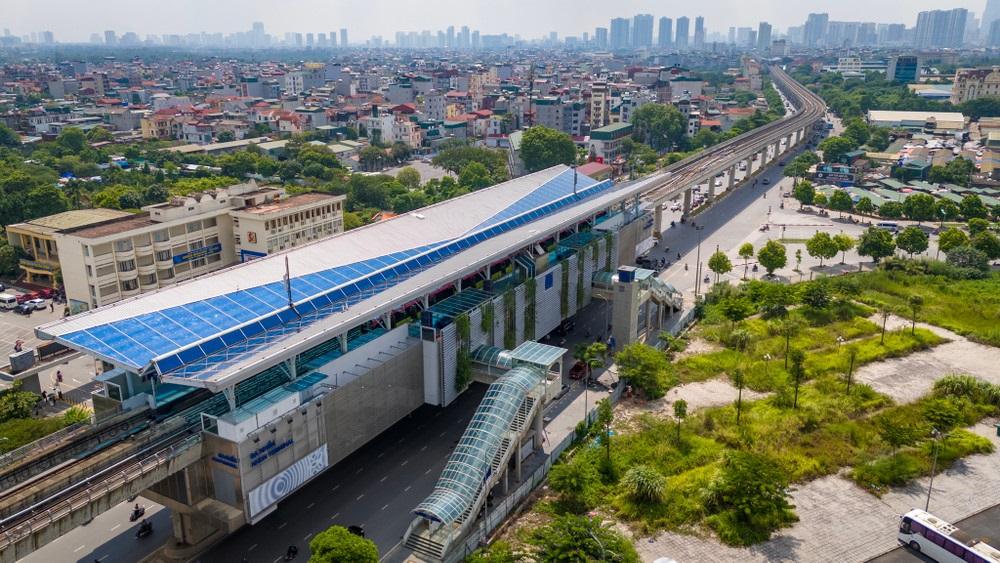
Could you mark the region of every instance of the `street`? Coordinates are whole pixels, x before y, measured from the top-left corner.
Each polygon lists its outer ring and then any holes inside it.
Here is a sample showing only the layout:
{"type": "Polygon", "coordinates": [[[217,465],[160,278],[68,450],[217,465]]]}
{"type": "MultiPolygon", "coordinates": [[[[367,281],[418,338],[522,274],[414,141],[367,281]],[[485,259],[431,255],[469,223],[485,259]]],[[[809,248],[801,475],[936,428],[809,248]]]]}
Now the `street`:
{"type": "MultiPolygon", "coordinates": [[[[1000,546],[1000,506],[996,506],[958,522],[951,522],[962,531],[974,538],[985,538],[988,544],[994,547],[1000,546]]],[[[869,560],[869,563],[907,563],[917,561],[931,562],[933,559],[904,547],[900,547],[886,554],[869,560]]]]}

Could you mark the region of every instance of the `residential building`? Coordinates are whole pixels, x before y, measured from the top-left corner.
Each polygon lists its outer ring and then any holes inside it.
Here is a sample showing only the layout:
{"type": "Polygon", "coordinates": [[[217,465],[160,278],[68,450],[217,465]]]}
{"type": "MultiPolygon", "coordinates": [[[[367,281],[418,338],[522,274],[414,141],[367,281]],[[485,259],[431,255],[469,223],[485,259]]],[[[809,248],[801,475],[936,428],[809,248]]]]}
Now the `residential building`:
{"type": "Polygon", "coordinates": [[[591,131],[588,150],[592,159],[602,163],[611,164],[623,153],[623,141],[632,134],[633,128],[632,123],[618,123],[605,126],[591,131]]]}
{"type": "Polygon", "coordinates": [[[761,52],[767,52],[772,44],[771,35],[772,37],[772,26],[767,22],[760,22],[758,28],[756,49],[761,52]]]}
{"type": "Polygon", "coordinates": [[[665,17],[661,17],[659,20],[658,35],[658,46],[661,48],[669,48],[673,46],[673,22],[671,18],[665,17]]]}
{"type": "Polygon", "coordinates": [[[919,48],[958,48],[963,45],[968,15],[968,11],[962,7],[949,10],[936,10],[921,12],[918,15],[914,39],[914,45],[919,48]]]}
{"type": "Polygon", "coordinates": [[[829,22],[829,15],[826,13],[812,13],[808,15],[804,30],[804,44],[808,47],[815,47],[821,45],[825,39],[829,22]]]}
{"type": "Polygon", "coordinates": [[[966,118],[963,114],[956,112],[918,111],[891,111],[869,110],[867,116],[868,125],[896,129],[903,129],[916,132],[950,134],[966,130],[966,118]]]}
{"type": "Polygon", "coordinates": [[[651,14],[638,14],[633,17],[631,36],[631,43],[634,48],[643,49],[652,47],[653,43],[653,23],[654,19],[651,14]]]}
{"type": "Polygon", "coordinates": [[[705,37],[706,33],[704,25],[704,18],[698,15],[695,19],[695,26],[693,40],[693,48],[696,50],[703,50],[705,45],[705,37]]]}
{"type": "Polygon", "coordinates": [[[610,24],[610,48],[614,50],[617,49],[624,49],[630,47],[629,35],[629,30],[630,23],[628,19],[624,18],[613,18],[610,24]]]}
{"type": "Polygon", "coordinates": [[[982,97],[995,97],[1000,96],[1000,66],[990,68],[973,68],[957,69],[952,89],[951,102],[955,105],[982,97]]]}
{"type": "Polygon", "coordinates": [[[675,45],[678,50],[686,50],[689,46],[689,29],[690,21],[687,16],[682,16],[676,20],[676,34],[675,45]]]}
{"type": "Polygon", "coordinates": [[[600,128],[607,124],[610,119],[610,90],[607,82],[594,82],[591,86],[590,113],[590,126],[592,130],[600,128]]]}

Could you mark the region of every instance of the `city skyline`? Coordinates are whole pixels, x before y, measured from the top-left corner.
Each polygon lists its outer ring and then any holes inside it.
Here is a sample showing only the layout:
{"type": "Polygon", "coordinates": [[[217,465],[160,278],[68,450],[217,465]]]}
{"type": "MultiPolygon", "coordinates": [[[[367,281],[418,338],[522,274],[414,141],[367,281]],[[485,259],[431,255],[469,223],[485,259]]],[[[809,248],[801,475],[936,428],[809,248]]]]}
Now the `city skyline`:
{"type": "MultiPolygon", "coordinates": [[[[58,42],[86,43],[92,34],[112,30],[119,33],[134,32],[141,38],[151,34],[230,33],[247,31],[254,22],[263,22],[268,33],[280,37],[286,32],[319,33],[342,28],[350,29],[352,42],[360,42],[375,35],[391,40],[396,32],[436,30],[465,25],[487,34],[510,33],[528,39],[541,38],[554,31],[561,37],[593,33],[596,27],[607,27],[611,19],[618,17],[631,20],[636,14],[650,14],[657,20],[664,16],[675,20],[686,15],[691,21],[692,42],[695,17],[704,16],[706,32],[725,34],[729,27],[757,27],[759,21],[767,21],[779,31],[802,24],[811,12],[827,12],[831,20],[916,24],[918,12],[942,8],[940,4],[929,0],[921,0],[908,4],[905,13],[891,7],[850,0],[838,2],[817,1],[798,4],[792,9],[780,2],[760,2],[752,6],[733,0],[718,0],[706,5],[692,6],[686,3],[631,0],[616,3],[613,10],[593,0],[571,3],[564,0],[531,4],[518,0],[509,0],[503,5],[510,9],[499,11],[492,5],[480,10],[468,10],[468,4],[450,0],[432,0],[416,5],[380,0],[367,1],[347,0],[332,3],[304,0],[296,3],[295,10],[289,10],[287,4],[270,0],[224,1],[209,3],[180,0],[168,4],[145,6],[143,19],[136,18],[131,10],[134,5],[120,0],[104,0],[102,10],[82,10],[67,0],[53,0],[51,8],[56,13],[69,13],[73,16],[60,20],[51,18],[47,9],[43,14],[26,3],[15,3],[5,7],[0,26],[19,36],[50,31],[58,42]],[[536,17],[526,19],[519,5],[534,11],[536,17]],[[312,12],[316,17],[301,18],[303,10],[312,12]]],[[[949,4],[946,8],[965,8],[981,17],[986,4],[985,0],[960,0],[949,4]]]]}

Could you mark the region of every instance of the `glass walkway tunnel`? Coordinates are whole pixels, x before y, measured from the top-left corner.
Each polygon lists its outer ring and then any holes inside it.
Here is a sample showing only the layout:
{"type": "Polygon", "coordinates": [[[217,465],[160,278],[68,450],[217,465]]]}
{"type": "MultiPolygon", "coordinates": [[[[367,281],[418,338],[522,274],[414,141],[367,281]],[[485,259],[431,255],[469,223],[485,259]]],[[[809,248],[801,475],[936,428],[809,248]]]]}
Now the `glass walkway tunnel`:
{"type": "Polygon", "coordinates": [[[404,545],[429,560],[442,560],[453,546],[457,545],[470,529],[493,488],[502,484],[506,493],[512,464],[515,478],[520,481],[523,448],[530,444],[533,450],[541,447],[542,433],[542,409],[548,395],[547,387],[560,384],[559,380],[552,382],[549,377],[552,372],[560,373],[565,349],[528,341],[511,351],[483,346],[475,351],[473,361],[490,370],[503,371],[490,386],[446,464],[432,493],[414,509],[415,517],[404,536],[404,545]]]}

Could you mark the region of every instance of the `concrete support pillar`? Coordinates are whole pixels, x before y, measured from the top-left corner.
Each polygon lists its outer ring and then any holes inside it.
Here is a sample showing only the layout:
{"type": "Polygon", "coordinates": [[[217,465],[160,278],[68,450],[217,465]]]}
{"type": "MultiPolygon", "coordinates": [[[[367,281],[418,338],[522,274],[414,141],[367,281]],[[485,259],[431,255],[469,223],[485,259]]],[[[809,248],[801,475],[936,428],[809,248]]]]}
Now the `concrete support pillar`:
{"type": "Polygon", "coordinates": [[[716,193],[716,182],[719,178],[713,177],[708,180],[708,192],[707,201],[711,202],[714,201],[716,193]]]}
{"type": "Polygon", "coordinates": [[[425,310],[429,308],[429,295],[423,295],[421,299],[422,306],[424,310],[425,310]]]}
{"type": "Polygon", "coordinates": [[[339,339],[341,352],[345,355],[348,351],[347,333],[346,332],[336,337],[339,339]]]}
{"type": "Polygon", "coordinates": [[[235,386],[230,386],[223,389],[223,393],[226,399],[228,404],[231,411],[237,408],[235,393],[235,386]]]}
{"type": "Polygon", "coordinates": [[[534,418],[534,429],[535,433],[534,444],[535,449],[539,449],[543,448],[544,428],[543,420],[542,405],[540,405],[536,408],[536,412],[534,418]]]}
{"type": "Polygon", "coordinates": [[[505,468],[503,475],[503,494],[506,496],[509,492],[509,471],[505,468]]]}
{"type": "Polygon", "coordinates": [[[767,149],[765,146],[758,154],[759,163],[760,169],[764,168],[767,149]]]}
{"type": "Polygon", "coordinates": [[[520,438],[517,438],[515,442],[516,446],[516,449],[514,453],[515,463],[515,476],[518,483],[522,482],[522,462],[520,452],[520,438]]]}
{"type": "Polygon", "coordinates": [[[384,326],[387,331],[392,329],[391,322],[391,312],[387,312],[383,314],[382,319],[384,326]]]}
{"type": "Polygon", "coordinates": [[[659,239],[662,237],[663,221],[663,203],[661,202],[655,206],[654,213],[654,228],[653,233],[656,238],[659,239]]]}
{"type": "Polygon", "coordinates": [[[456,293],[461,292],[462,289],[461,284],[462,286],[462,281],[461,279],[454,281],[454,288],[456,293]]]}
{"type": "Polygon", "coordinates": [[[690,188],[684,191],[683,204],[683,215],[686,216],[690,213],[691,207],[692,191],[690,188]]]}
{"type": "Polygon", "coordinates": [[[733,189],[736,185],[736,177],[735,179],[736,167],[734,163],[730,168],[728,172],[728,188],[733,189]]]}

